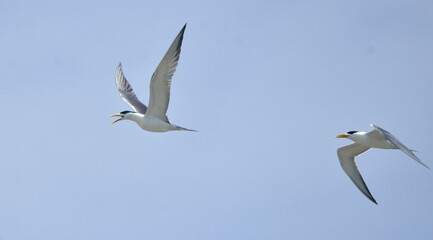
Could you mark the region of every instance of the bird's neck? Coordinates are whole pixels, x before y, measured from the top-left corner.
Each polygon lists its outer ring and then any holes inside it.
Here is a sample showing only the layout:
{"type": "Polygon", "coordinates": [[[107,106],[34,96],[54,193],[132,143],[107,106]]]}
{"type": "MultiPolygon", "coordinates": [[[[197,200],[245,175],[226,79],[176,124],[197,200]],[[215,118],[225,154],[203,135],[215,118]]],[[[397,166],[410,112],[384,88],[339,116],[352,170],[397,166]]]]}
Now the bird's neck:
{"type": "Polygon", "coordinates": [[[138,113],[129,113],[127,118],[126,119],[126,120],[130,120],[136,122],[136,123],[140,123],[142,120],[143,122],[144,114],[138,113]]]}

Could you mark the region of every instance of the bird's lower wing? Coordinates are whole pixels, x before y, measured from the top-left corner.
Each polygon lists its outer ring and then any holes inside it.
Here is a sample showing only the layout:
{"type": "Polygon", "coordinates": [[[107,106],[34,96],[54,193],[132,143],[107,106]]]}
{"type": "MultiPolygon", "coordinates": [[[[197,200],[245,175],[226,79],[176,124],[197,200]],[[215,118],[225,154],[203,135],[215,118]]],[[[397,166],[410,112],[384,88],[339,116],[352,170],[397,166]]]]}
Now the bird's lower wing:
{"type": "Polygon", "coordinates": [[[422,165],[429,169],[431,169],[424,163],[414,154],[412,150],[411,150],[398,140],[397,138],[387,131],[375,125],[371,124],[372,127],[382,135],[386,139],[397,148],[399,149],[415,160],[422,165]]]}
{"type": "Polygon", "coordinates": [[[343,169],[360,191],[368,198],[377,205],[376,201],[373,197],[363,179],[359,171],[355,161],[355,157],[368,150],[369,148],[357,143],[355,143],[350,145],[342,147],[337,150],[338,157],[341,165],[343,169]]]}

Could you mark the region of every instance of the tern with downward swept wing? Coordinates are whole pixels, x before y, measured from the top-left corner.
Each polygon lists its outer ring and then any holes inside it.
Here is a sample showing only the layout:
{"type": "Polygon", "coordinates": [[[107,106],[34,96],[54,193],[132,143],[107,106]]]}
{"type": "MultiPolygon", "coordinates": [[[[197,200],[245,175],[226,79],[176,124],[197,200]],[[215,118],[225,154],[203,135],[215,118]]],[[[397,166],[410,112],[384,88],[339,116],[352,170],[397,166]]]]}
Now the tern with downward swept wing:
{"type": "Polygon", "coordinates": [[[347,138],[355,142],[353,144],[338,148],[337,152],[340,163],[343,169],[353,182],[363,194],[373,202],[377,204],[376,200],[373,197],[363,179],[359,171],[355,162],[355,157],[365,152],[371,148],[392,149],[399,149],[425,167],[431,169],[425,164],[413,153],[414,151],[408,148],[389,132],[379,127],[372,124],[374,130],[369,132],[350,131],[344,134],[337,135],[336,138],[347,138]]]}

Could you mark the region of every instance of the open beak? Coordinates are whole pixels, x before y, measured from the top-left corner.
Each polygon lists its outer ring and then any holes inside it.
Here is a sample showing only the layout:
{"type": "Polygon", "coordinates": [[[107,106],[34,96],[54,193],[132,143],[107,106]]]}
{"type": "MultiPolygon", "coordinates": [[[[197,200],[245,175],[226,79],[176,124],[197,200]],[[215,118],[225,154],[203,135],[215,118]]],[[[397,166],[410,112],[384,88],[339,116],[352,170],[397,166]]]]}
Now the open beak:
{"type": "Polygon", "coordinates": [[[334,137],[336,138],[346,138],[349,136],[346,134],[340,134],[336,136],[334,137]]]}
{"type": "Polygon", "coordinates": [[[120,118],[112,122],[111,124],[113,124],[123,119],[124,117],[124,116],[117,114],[115,114],[108,117],[120,117],[120,118]]]}

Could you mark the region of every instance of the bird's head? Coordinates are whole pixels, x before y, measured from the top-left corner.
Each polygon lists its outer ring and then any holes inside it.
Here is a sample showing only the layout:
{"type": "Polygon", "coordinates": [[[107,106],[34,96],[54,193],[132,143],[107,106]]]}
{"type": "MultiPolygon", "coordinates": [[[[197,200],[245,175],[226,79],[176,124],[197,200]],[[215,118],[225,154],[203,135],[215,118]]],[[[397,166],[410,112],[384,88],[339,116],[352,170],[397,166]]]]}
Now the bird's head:
{"type": "Polygon", "coordinates": [[[112,122],[111,124],[113,124],[119,121],[129,119],[129,117],[135,112],[129,111],[124,111],[120,112],[120,113],[109,116],[110,117],[120,117],[120,118],[112,122]]]}
{"type": "Polygon", "coordinates": [[[350,139],[355,136],[363,132],[355,131],[350,131],[343,134],[340,134],[334,137],[339,138],[348,138],[350,139]]]}

